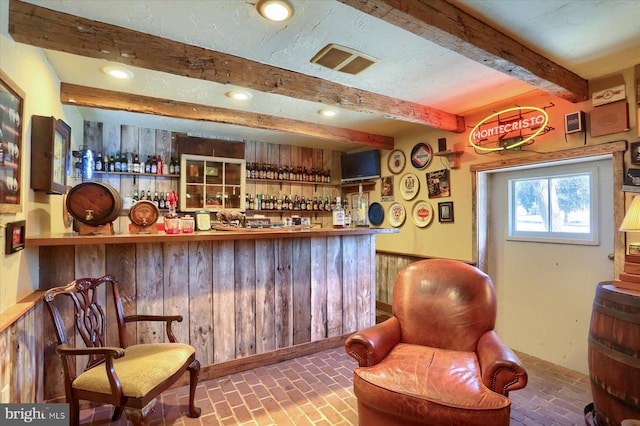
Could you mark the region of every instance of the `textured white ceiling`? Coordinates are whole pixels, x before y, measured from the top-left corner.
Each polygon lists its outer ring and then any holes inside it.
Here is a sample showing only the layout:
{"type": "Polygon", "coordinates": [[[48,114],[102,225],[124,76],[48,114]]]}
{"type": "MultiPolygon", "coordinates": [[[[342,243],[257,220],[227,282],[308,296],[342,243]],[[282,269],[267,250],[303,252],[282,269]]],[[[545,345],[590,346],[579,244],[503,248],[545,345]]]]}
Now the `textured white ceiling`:
{"type": "MultiPolygon", "coordinates": [[[[170,1],[148,0],[38,0],[29,0],[34,4],[72,14],[227,53],[372,92],[422,104],[456,114],[460,114],[531,91],[531,86],[460,56],[422,38],[333,0],[291,0],[296,10],[293,18],[283,23],[272,23],[259,16],[251,2],[240,0],[186,0],[170,1]],[[341,44],[375,57],[380,62],[356,76],[329,70],[309,62],[310,58],[328,43],[341,44]]],[[[611,73],[640,63],[640,1],[604,0],[451,0],[457,6],[515,38],[528,47],[587,79],[611,73]]],[[[277,95],[258,93],[246,104],[235,103],[223,95],[233,87],[135,68],[136,79],[128,82],[114,82],[98,71],[106,62],[50,51],[46,55],[63,82],[250,111],[393,136],[417,126],[371,115],[342,110],[338,116],[328,121],[316,114],[321,105],[277,95]]],[[[325,142],[270,132],[244,129],[233,126],[170,120],[164,117],[160,123],[180,131],[188,127],[196,134],[307,145],[325,142]]],[[[83,110],[86,119],[106,120],[111,113],[83,110]]],[[[137,124],[144,116],[119,114],[118,119],[137,124]]],[[[349,149],[340,143],[337,148],[349,149]]]]}

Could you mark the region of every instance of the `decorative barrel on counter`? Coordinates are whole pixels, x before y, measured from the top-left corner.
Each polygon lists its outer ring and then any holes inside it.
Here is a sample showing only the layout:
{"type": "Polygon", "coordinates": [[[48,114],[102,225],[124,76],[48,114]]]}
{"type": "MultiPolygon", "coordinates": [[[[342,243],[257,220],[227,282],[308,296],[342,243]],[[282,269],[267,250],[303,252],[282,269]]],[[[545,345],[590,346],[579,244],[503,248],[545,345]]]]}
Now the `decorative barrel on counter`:
{"type": "Polygon", "coordinates": [[[640,419],[640,292],[618,288],[607,281],[597,285],[593,306],[588,343],[588,363],[593,400],[595,408],[595,418],[597,426],[619,426],[624,419],[640,419]]]}
{"type": "Polygon", "coordinates": [[[84,182],[73,187],[69,192],[66,199],[67,210],[76,220],[87,225],[94,226],[101,226],[111,223],[118,218],[122,209],[122,199],[117,191],[111,186],[105,183],[99,182],[84,182]]]}

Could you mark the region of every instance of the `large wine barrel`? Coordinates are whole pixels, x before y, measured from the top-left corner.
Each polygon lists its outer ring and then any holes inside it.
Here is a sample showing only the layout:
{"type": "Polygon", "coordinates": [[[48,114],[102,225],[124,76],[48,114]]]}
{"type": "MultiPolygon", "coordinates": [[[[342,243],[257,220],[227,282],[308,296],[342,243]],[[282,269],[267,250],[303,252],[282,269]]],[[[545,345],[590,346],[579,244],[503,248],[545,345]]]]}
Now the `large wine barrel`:
{"type": "Polygon", "coordinates": [[[119,194],[114,188],[107,184],[99,182],[85,182],[75,186],[69,191],[66,202],[68,212],[78,221],[91,226],[99,226],[109,224],[118,218],[122,209],[122,199],[119,194]]]}
{"type": "Polygon", "coordinates": [[[597,285],[593,306],[588,343],[588,363],[593,400],[595,408],[595,418],[597,426],[619,426],[624,419],[640,419],[640,292],[615,287],[610,283],[604,282],[597,285]]]}

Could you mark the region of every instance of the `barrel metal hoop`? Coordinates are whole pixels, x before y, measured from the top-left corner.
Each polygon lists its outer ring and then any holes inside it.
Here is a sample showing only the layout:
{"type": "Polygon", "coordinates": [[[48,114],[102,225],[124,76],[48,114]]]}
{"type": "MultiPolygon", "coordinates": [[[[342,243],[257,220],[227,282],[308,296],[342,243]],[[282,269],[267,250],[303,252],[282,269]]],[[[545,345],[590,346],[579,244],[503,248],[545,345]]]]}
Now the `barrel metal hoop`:
{"type": "Polygon", "coordinates": [[[606,315],[610,317],[634,324],[640,324],[640,316],[638,313],[634,313],[624,312],[617,309],[613,309],[594,302],[593,305],[593,310],[606,315]]]}
{"type": "Polygon", "coordinates": [[[629,365],[637,369],[640,369],[640,358],[636,358],[606,346],[601,343],[595,339],[591,336],[589,336],[589,343],[593,344],[598,350],[610,358],[622,363],[629,365]]]}
{"type": "MultiPolygon", "coordinates": [[[[619,291],[615,291],[615,290],[609,287],[605,287],[600,284],[596,289],[596,297],[600,297],[613,302],[637,308],[640,308],[640,297],[619,291]]],[[[606,284],[614,285],[610,283],[606,283],[606,284]]]]}

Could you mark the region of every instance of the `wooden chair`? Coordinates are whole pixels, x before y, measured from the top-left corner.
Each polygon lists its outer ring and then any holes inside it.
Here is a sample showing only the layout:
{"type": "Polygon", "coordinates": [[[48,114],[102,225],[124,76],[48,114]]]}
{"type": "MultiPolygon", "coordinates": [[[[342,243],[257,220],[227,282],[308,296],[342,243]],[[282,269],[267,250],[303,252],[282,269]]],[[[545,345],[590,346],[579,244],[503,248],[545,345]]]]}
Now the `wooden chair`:
{"type": "Polygon", "coordinates": [[[113,421],[117,420],[124,410],[128,419],[135,425],[146,425],[155,406],[156,398],[178,380],[187,369],[190,374],[189,417],[200,417],[200,409],[194,405],[195,393],[201,363],[196,360],[194,347],[178,343],[172,331],[172,322],[182,320],[182,316],[124,315],[116,277],[107,275],[96,279],[88,278],[78,279],[65,286],[50,289],[43,296],[55,326],[58,342],[57,351],[60,355],[64,371],[66,400],[70,405],[71,425],[79,425],[79,399],[114,405],[113,421]],[[158,343],[129,345],[127,340],[126,323],[139,321],[166,321],[166,331],[169,343],[158,343]],[[117,327],[119,347],[107,346],[107,318],[99,299],[106,298],[106,282],[111,284],[117,327]],[[73,336],[67,336],[65,320],[59,311],[61,295],[69,296],[74,305],[75,329],[87,347],[73,347],[73,336]],[[89,356],[88,364],[82,373],[76,374],[76,356],[89,356]]]}

